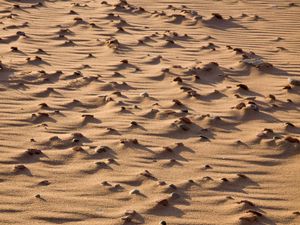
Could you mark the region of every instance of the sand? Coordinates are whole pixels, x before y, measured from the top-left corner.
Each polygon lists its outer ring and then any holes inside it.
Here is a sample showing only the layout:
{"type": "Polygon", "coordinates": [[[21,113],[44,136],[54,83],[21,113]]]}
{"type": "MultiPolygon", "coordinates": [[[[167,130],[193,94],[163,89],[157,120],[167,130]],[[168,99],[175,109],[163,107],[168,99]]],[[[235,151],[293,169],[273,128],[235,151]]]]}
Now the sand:
{"type": "Polygon", "coordinates": [[[300,32],[300,2],[261,0],[249,1],[173,0],[130,0],[126,1],[72,0],[0,0],[0,9],[0,224],[109,224],[114,225],[123,224],[222,225],[300,224],[300,113],[300,32]]]}

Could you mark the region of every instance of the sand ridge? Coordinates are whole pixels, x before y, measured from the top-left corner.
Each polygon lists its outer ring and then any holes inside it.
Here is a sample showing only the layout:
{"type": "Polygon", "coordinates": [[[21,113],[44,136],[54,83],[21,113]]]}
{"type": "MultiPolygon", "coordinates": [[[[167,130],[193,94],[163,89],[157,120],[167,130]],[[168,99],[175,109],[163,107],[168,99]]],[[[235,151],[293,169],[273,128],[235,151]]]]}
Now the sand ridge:
{"type": "Polygon", "coordinates": [[[300,179],[299,172],[300,134],[299,99],[300,85],[300,33],[300,3],[283,1],[220,1],[196,0],[156,1],[36,0],[2,0],[0,4],[0,130],[0,224],[199,224],[235,224],[239,225],[266,224],[300,224],[300,179]]]}

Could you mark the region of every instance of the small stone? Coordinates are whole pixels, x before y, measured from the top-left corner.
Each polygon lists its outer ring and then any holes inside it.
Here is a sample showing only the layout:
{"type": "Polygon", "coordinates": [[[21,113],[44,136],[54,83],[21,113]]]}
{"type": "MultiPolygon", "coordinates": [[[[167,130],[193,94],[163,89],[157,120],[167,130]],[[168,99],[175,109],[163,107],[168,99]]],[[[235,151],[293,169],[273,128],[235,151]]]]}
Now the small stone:
{"type": "Polygon", "coordinates": [[[172,184],[170,184],[169,187],[173,189],[177,189],[176,185],[172,184]]]}
{"type": "Polygon", "coordinates": [[[136,214],[136,211],[134,210],[126,210],[124,214],[127,215],[131,215],[132,216],[136,214]]]}
{"type": "Polygon", "coordinates": [[[131,222],[132,220],[132,216],[128,215],[130,216],[122,216],[124,217],[120,218],[126,222],[131,222]]]}
{"type": "Polygon", "coordinates": [[[146,92],[144,92],[140,94],[140,96],[145,97],[149,97],[149,94],[146,92]]]}
{"type": "Polygon", "coordinates": [[[183,82],[181,78],[179,77],[177,77],[173,79],[173,81],[181,83],[183,82]]]}
{"type": "Polygon", "coordinates": [[[188,131],[189,129],[189,127],[183,124],[182,124],[178,126],[180,127],[178,128],[180,128],[185,131],[188,131]]]}
{"type": "Polygon", "coordinates": [[[246,175],[239,173],[236,175],[241,178],[245,178],[243,179],[248,178],[246,175]]]}
{"type": "Polygon", "coordinates": [[[261,217],[263,216],[263,214],[257,211],[253,210],[247,210],[247,213],[251,213],[256,216],[261,217]]]}
{"type": "Polygon", "coordinates": [[[18,171],[27,169],[27,167],[21,164],[22,165],[17,165],[15,166],[15,170],[18,171]]]}
{"type": "Polygon", "coordinates": [[[140,194],[140,191],[138,189],[134,189],[130,191],[131,196],[132,194],[136,194],[136,195],[140,194]]]}
{"type": "Polygon", "coordinates": [[[183,105],[179,100],[175,99],[173,101],[176,105],[180,106],[184,106],[183,105]]]}
{"type": "Polygon", "coordinates": [[[166,185],[166,182],[164,181],[158,181],[158,183],[161,187],[162,186],[166,185]]]}
{"type": "Polygon", "coordinates": [[[138,126],[138,123],[136,121],[132,121],[131,124],[131,125],[136,126],[138,126]]]}
{"type": "Polygon", "coordinates": [[[299,139],[289,136],[288,136],[284,139],[287,141],[291,143],[300,143],[299,139]]]}
{"type": "Polygon", "coordinates": [[[282,89],[286,89],[289,90],[293,88],[289,85],[287,85],[282,89]]]}
{"type": "Polygon", "coordinates": [[[255,206],[255,204],[247,200],[242,200],[236,203],[241,204],[246,204],[253,207],[255,206]]]}
{"type": "Polygon", "coordinates": [[[119,184],[115,184],[114,187],[114,188],[119,189],[123,187],[119,184]]]}
{"type": "Polygon", "coordinates": [[[246,107],[245,103],[242,102],[238,104],[234,107],[239,110],[245,107],[246,107]]]}
{"type": "Polygon", "coordinates": [[[211,177],[207,176],[206,176],[201,179],[208,181],[213,180],[211,177]]]}
{"type": "Polygon", "coordinates": [[[171,195],[172,198],[177,199],[181,197],[180,194],[179,194],[175,192],[174,191],[171,195]]]}
{"type": "Polygon", "coordinates": [[[205,136],[201,135],[200,136],[200,141],[209,141],[209,138],[205,136]]]}
{"type": "Polygon", "coordinates": [[[212,14],[216,19],[223,20],[223,18],[221,14],[217,13],[212,13],[212,14]]]}
{"type": "Polygon", "coordinates": [[[239,84],[236,86],[244,90],[249,90],[248,86],[244,84],[239,84]]]}
{"type": "Polygon", "coordinates": [[[101,182],[102,185],[105,186],[112,186],[106,181],[101,182]]]}
{"type": "Polygon", "coordinates": [[[169,201],[167,199],[163,199],[157,202],[159,205],[165,206],[168,206],[169,205],[169,201]]]}
{"type": "Polygon", "coordinates": [[[29,149],[25,152],[27,152],[27,154],[32,155],[37,155],[42,153],[41,150],[35,149],[29,149]]]}
{"type": "Polygon", "coordinates": [[[205,165],[205,169],[211,169],[213,168],[209,165],[205,165]]]}
{"type": "Polygon", "coordinates": [[[50,183],[48,180],[44,180],[38,183],[38,184],[43,186],[47,186],[51,184],[50,183]]]}
{"type": "Polygon", "coordinates": [[[109,164],[116,163],[116,160],[112,158],[111,158],[107,159],[107,160],[109,164]]]}
{"type": "Polygon", "coordinates": [[[287,122],[284,124],[288,127],[295,127],[295,125],[289,122],[287,122]]]}
{"type": "Polygon", "coordinates": [[[98,153],[107,152],[109,148],[106,146],[100,146],[97,150],[96,148],[96,153],[98,153]]]}
{"type": "Polygon", "coordinates": [[[289,84],[296,86],[300,86],[300,80],[299,79],[289,78],[288,79],[289,84]]]}
{"type": "Polygon", "coordinates": [[[257,104],[253,102],[248,102],[248,107],[253,110],[255,111],[259,111],[259,108],[257,104]]]}
{"type": "Polygon", "coordinates": [[[276,100],[276,97],[274,95],[270,94],[269,93],[269,98],[274,101],[276,100]]]}

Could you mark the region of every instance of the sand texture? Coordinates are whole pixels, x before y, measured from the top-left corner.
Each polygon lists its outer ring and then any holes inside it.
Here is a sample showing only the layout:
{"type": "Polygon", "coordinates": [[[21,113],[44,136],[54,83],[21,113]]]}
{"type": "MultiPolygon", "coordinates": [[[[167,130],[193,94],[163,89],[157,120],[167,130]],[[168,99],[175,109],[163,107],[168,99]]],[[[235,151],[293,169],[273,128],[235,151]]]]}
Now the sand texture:
{"type": "Polygon", "coordinates": [[[0,224],[43,225],[57,224],[84,225],[132,225],[136,224],[163,225],[300,225],[300,1],[270,0],[111,0],[0,0],[0,224]]]}

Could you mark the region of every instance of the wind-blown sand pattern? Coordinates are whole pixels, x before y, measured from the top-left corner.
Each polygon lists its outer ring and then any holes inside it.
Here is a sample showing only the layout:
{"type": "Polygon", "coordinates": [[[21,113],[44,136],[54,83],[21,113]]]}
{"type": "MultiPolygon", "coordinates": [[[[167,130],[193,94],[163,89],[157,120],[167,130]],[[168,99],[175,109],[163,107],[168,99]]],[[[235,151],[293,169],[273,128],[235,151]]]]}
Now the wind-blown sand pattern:
{"type": "Polygon", "coordinates": [[[261,0],[246,1],[176,0],[130,0],[126,1],[70,0],[0,0],[0,7],[0,195],[0,224],[158,224],[187,225],[230,224],[251,225],[300,224],[300,178],[299,174],[300,150],[300,57],[300,2],[261,0]]]}

